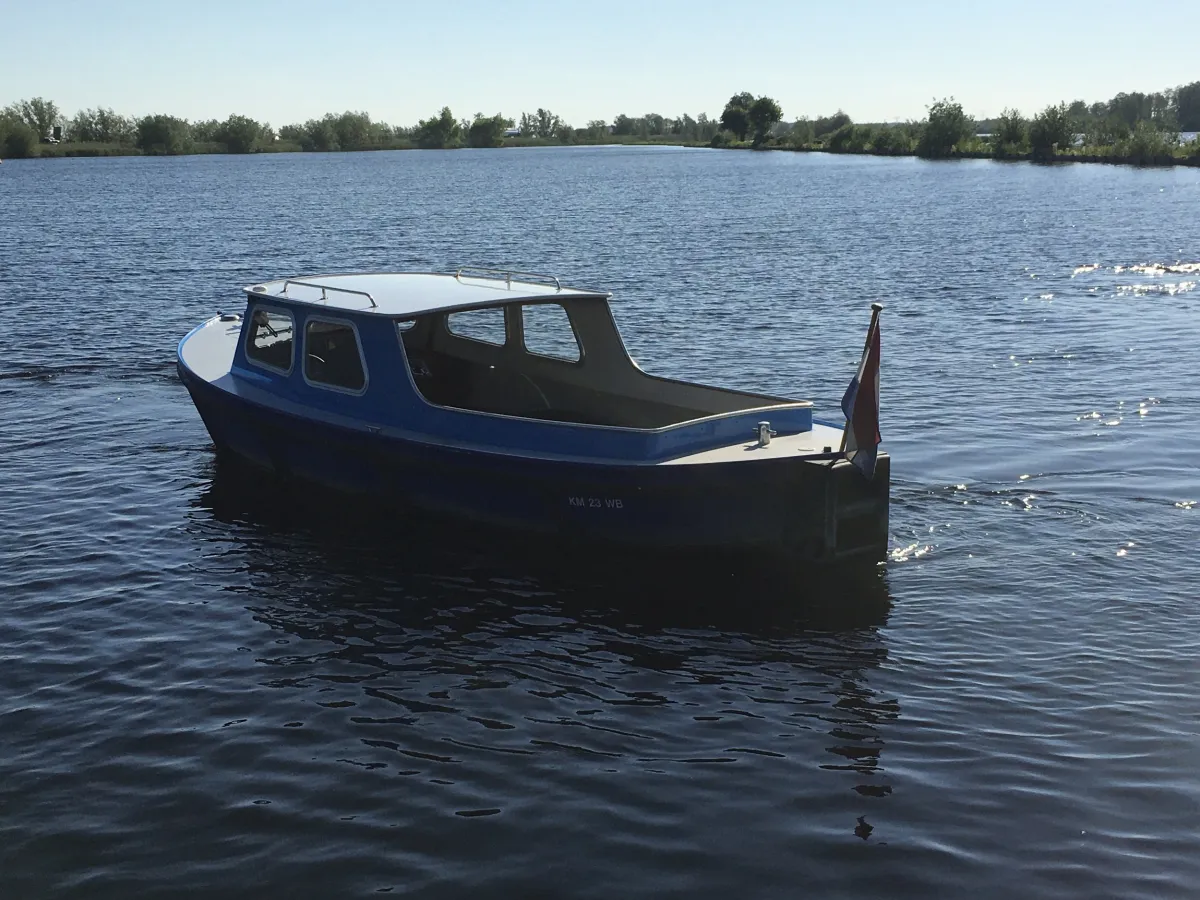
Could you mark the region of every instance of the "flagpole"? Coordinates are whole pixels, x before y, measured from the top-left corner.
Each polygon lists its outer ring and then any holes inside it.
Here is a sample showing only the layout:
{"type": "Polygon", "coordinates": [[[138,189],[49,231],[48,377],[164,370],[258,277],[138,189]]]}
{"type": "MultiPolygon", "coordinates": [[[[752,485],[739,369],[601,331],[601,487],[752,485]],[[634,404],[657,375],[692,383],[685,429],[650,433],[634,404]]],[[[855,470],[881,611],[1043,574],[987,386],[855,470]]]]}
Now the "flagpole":
{"type": "MultiPolygon", "coordinates": [[[[862,359],[866,354],[870,345],[871,337],[877,324],[878,319],[883,308],[883,304],[876,302],[871,303],[872,315],[870,323],[864,343],[863,353],[860,357],[860,368],[862,363],[862,359]]],[[[844,428],[838,453],[844,453],[848,435],[848,431],[852,423],[848,418],[844,428]]]]}

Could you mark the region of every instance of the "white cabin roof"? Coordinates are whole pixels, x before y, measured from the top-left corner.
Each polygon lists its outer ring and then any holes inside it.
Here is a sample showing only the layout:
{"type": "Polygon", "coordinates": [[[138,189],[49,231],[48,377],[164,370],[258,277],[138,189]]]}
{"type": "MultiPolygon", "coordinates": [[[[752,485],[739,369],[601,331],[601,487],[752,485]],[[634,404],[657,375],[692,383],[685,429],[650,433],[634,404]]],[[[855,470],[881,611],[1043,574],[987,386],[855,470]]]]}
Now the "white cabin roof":
{"type": "Polygon", "coordinates": [[[462,269],[453,274],[395,272],[312,275],[270,281],[246,287],[245,291],[251,298],[275,298],[333,309],[372,313],[392,317],[409,317],[436,311],[498,305],[525,300],[557,300],[577,298],[609,298],[609,293],[565,287],[553,276],[479,269],[462,269]]]}

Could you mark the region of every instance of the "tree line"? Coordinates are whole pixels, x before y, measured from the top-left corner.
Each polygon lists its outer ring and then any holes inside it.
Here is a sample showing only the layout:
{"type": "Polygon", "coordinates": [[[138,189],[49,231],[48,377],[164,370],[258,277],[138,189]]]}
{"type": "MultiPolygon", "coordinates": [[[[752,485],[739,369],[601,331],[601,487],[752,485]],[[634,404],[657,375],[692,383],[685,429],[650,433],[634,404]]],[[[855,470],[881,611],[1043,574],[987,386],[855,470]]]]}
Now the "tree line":
{"type": "Polygon", "coordinates": [[[395,126],[374,119],[366,112],[346,111],[276,128],[247,116],[235,114],[224,120],[189,120],[167,114],[157,114],[136,118],[120,114],[110,108],[83,109],[68,119],[53,102],[40,97],[11,104],[0,111],[0,157],[27,157],[47,152],[48,145],[60,144],[59,150],[72,153],[137,152],[149,155],[174,155],[201,152],[249,153],[256,152],[305,151],[320,152],[421,148],[498,147],[508,143],[596,143],[614,140],[655,140],[705,144],[719,131],[720,125],[703,114],[673,118],[654,113],[639,116],[619,115],[611,122],[596,119],[577,129],[549,110],[540,108],[516,118],[478,113],[469,119],[457,119],[448,106],[411,126],[395,126]]]}
{"type": "Polygon", "coordinates": [[[1200,131],[1200,81],[1157,93],[1120,93],[1109,100],[1089,104],[1081,100],[1053,105],[1028,118],[1009,108],[998,117],[976,122],[951,98],[934,102],[921,122],[859,125],[841,110],[831,115],[785,122],[776,100],[743,92],[732,96],[717,119],[706,116],[621,115],[575,128],[549,110],[540,108],[516,118],[478,113],[469,119],[457,119],[448,106],[408,127],[372,120],[366,112],[347,111],[277,128],[238,113],[221,120],[191,121],[163,113],[133,118],[107,108],[83,109],[68,119],[53,102],[40,97],[13,103],[0,110],[0,156],[17,157],[64,152],[179,154],[196,152],[339,151],[420,148],[493,147],[517,143],[590,143],[642,141],[723,146],[780,147],[936,157],[962,154],[1046,158],[1068,151],[1127,157],[1179,156],[1177,132],[1200,131]]]}
{"type": "MultiPolygon", "coordinates": [[[[757,133],[755,144],[785,148],[941,158],[959,155],[1042,160],[1077,158],[1152,163],[1200,159],[1200,141],[1185,145],[1180,142],[1180,131],[1200,132],[1200,81],[1155,94],[1121,93],[1107,101],[1088,104],[1083,101],[1053,104],[1028,118],[1017,109],[1005,109],[998,118],[974,121],[952,97],[934,101],[923,120],[900,123],[857,124],[842,110],[830,116],[771,125],[768,137],[757,133]]],[[[745,139],[747,133],[730,126],[711,143],[717,147],[745,139]]],[[[735,125],[748,95],[734,95],[725,110],[735,125]]]]}

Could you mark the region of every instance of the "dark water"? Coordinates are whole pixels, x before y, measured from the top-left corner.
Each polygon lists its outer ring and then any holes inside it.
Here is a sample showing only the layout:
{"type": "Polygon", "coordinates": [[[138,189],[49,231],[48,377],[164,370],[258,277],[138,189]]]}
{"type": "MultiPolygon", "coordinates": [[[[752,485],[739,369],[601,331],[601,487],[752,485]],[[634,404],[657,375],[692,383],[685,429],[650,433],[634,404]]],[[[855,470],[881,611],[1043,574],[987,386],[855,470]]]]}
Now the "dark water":
{"type": "Polygon", "coordinates": [[[1200,172],[645,149],[566,150],[4,162],[0,186],[0,897],[355,896],[387,891],[433,897],[1193,896],[1200,879],[1200,615],[1198,605],[1200,387],[1195,374],[1200,331],[1200,172]],[[176,340],[213,311],[239,308],[239,285],[298,272],[375,268],[449,268],[469,262],[546,270],[616,292],[618,318],[633,352],[650,371],[814,398],[830,410],[852,373],[873,299],[884,300],[884,434],[893,461],[892,558],[875,588],[775,581],[747,571],[650,571],[619,560],[565,560],[420,522],[327,509],[222,467],[173,370],[176,340]]]}

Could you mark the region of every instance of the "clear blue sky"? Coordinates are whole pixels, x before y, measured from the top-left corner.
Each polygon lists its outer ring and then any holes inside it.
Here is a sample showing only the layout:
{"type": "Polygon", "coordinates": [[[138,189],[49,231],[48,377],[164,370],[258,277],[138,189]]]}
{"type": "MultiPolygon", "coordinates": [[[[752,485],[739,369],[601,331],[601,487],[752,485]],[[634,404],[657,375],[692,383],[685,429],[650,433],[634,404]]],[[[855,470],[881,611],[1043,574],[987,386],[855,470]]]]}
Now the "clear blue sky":
{"type": "Polygon", "coordinates": [[[278,125],[352,108],[393,124],[410,125],[448,104],[459,119],[480,112],[513,116],[545,106],[575,125],[624,113],[719,114],[729,95],[744,90],[777,98],[787,120],[845,110],[858,121],[920,119],[932,98],[954,95],[970,113],[983,118],[1013,105],[1028,114],[1058,100],[1103,100],[1122,90],[1153,91],[1200,79],[1194,36],[1200,17],[1196,0],[1143,0],[1135,3],[1020,0],[989,2],[744,0],[738,3],[701,0],[557,0],[394,0],[260,0],[181,2],[174,0],[4,0],[0,5],[0,105],[37,95],[53,100],[69,115],[83,107],[108,106],[131,116],[164,111],[190,119],[223,118],[236,111],[278,125]]]}

